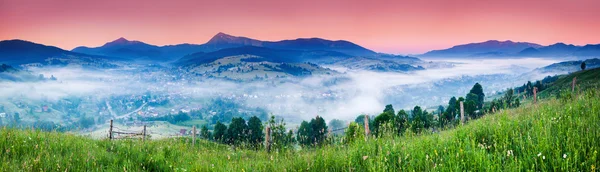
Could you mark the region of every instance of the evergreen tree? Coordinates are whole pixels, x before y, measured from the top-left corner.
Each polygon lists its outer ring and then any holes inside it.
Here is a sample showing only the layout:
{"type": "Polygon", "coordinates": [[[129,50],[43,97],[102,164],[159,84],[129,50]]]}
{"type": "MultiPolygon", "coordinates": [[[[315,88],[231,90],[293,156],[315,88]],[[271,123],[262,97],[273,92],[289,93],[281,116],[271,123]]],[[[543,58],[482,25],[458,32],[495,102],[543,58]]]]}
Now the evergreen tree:
{"type": "Polygon", "coordinates": [[[381,131],[383,126],[388,123],[392,123],[395,117],[393,113],[392,114],[393,109],[392,111],[385,111],[376,117],[375,116],[374,123],[374,132],[376,135],[381,134],[380,131],[381,131]]]}
{"type": "Polygon", "coordinates": [[[299,144],[304,145],[306,146],[311,145],[312,141],[311,133],[313,133],[311,125],[308,122],[304,121],[300,124],[298,131],[297,136],[296,138],[299,143],[299,144]]]}
{"type": "Polygon", "coordinates": [[[449,122],[453,120],[454,119],[456,114],[458,114],[456,107],[458,103],[456,97],[452,97],[449,101],[448,104],[448,108],[447,108],[445,113],[444,114],[445,121],[449,122]]]}
{"type": "Polygon", "coordinates": [[[316,118],[312,118],[310,122],[303,121],[300,126],[299,129],[297,138],[299,143],[305,146],[315,146],[322,145],[324,142],[326,138],[327,130],[327,126],[323,118],[318,116],[316,118]]]}
{"type": "Polygon", "coordinates": [[[254,116],[250,118],[248,122],[249,142],[251,145],[256,146],[260,145],[264,140],[263,126],[261,121],[258,117],[254,116]]]}
{"type": "Polygon", "coordinates": [[[227,131],[227,126],[218,121],[217,122],[214,127],[214,140],[220,142],[224,143],[226,138],[225,138],[227,131]]]}
{"type": "Polygon", "coordinates": [[[586,68],[586,63],[584,62],[582,62],[580,68],[581,66],[581,70],[585,70],[586,68]]]}
{"type": "Polygon", "coordinates": [[[513,103],[514,97],[514,90],[511,88],[509,88],[505,93],[503,98],[505,103],[508,107],[514,107],[513,103]]]}
{"type": "Polygon", "coordinates": [[[211,134],[207,126],[208,125],[203,125],[200,129],[200,134],[202,138],[207,139],[212,139],[211,134]]]}
{"type": "Polygon", "coordinates": [[[383,109],[383,113],[388,113],[395,114],[395,110],[394,110],[392,105],[391,104],[387,104],[389,105],[386,105],[384,111],[383,109]]]}
{"type": "Polygon", "coordinates": [[[412,111],[412,131],[416,133],[418,133],[423,130],[425,122],[424,121],[425,118],[424,117],[423,112],[420,106],[415,106],[412,111]]]}
{"type": "Polygon", "coordinates": [[[272,147],[275,149],[286,149],[290,147],[294,143],[293,138],[293,132],[292,135],[286,134],[286,123],[285,123],[283,118],[278,121],[275,118],[275,116],[271,116],[270,121],[269,119],[268,124],[271,129],[271,139],[272,147]]]}
{"type": "Polygon", "coordinates": [[[485,95],[483,91],[483,90],[482,86],[478,83],[476,83],[472,88],[469,93],[473,93],[473,94],[477,95],[477,99],[475,101],[477,107],[475,108],[479,109],[482,109],[483,107],[485,95]]]}
{"type": "Polygon", "coordinates": [[[232,118],[232,120],[227,129],[227,138],[226,143],[233,144],[239,144],[246,141],[248,135],[247,130],[248,132],[248,125],[247,127],[246,122],[243,118],[239,117],[236,117],[238,118],[232,118]]]}
{"type": "Polygon", "coordinates": [[[408,127],[408,115],[404,110],[400,110],[396,116],[395,123],[395,127],[397,127],[397,130],[398,134],[402,135],[406,130],[408,127]]]}
{"type": "Polygon", "coordinates": [[[464,105],[464,109],[467,116],[468,114],[471,118],[475,118],[477,117],[475,113],[475,112],[478,108],[478,102],[479,96],[473,93],[469,93],[466,97],[466,98],[464,105]]]}
{"type": "Polygon", "coordinates": [[[328,127],[327,126],[325,121],[322,117],[318,116],[315,119],[311,120],[311,125],[313,129],[313,133],[312,134],[314,139],[315,145],[320,145],[325,142],[328,127]]]}
{"type": "Polygon", "coordinates": [[[354,142],[356,140],[364,139],[365,131],[364,132],[364,127],[359,124],[355,122],[351,122],[348,127],[345,131],[345,142],[348,143],[354,142]]]}

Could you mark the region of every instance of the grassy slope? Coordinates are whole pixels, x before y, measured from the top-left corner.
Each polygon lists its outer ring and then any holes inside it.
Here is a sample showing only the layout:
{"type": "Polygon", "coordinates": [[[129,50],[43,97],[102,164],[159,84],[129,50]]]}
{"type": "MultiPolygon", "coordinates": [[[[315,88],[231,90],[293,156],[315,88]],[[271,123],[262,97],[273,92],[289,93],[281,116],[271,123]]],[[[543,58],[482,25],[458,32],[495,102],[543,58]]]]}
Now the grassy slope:
{"type": "Polygon", "coordinates": [[[597,89],[592,89],[569,101],[564,101],[548,98],[536,105],[526,105],[518,109],[504,110],[441,133],[416,136],[409,134],[404,137],[389,137],[359,141],[349,145],[334,145],[312,150],[286,151],[268,154],[263,151],[241,150],[233,151],[230,147],[202,141],[192,147],[186,139],[172,139],[149,141],[144,144],[140,141],[116,141],[96,140],[63,133],[1,129],[0,136],[0,169],[11,171],[21,170],[28,171],[55,171],[59,170],[80,171],[88,170],[103,171],[138,171],[142,170],[167,171],[207,171],[211,170],[232,171],[281,171],[285,169],[291,171],[395,171],[399,169],[422,171],[426,170],[453,171],[465,170],[506,171],[542,170],[581,171],[591,171],[600,168],[600,94],[597,89]]]}
{"type": "Polygon", "coordinates": [[[549,88],[541,92],[540,91],[540,96],[545,97],[551,96],[555,96],[560,90],[571,91],[573,78],[576,77],[576,90],[598,89],[600,82],[597,80],[600,80],[600,68],[595,69],[587,70],[575,72],[569,75],[560,76],[558,80],[552,83],[549,88]]]}

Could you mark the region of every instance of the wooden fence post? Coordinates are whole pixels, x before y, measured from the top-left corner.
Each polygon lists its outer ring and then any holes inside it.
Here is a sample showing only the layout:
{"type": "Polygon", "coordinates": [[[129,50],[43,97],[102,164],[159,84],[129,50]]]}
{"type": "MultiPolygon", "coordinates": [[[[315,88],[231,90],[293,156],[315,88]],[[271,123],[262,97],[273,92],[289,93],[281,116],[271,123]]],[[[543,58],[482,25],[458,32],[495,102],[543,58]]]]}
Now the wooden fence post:
{"type": "Polygon", "coordinates": [[[146,134],[146,125],[144,125],[143,128],[142,134],[143,136],[142,141],[145,142],[146,134]]]}
{"type": "Polygon", "coordinates": [[[575,92],[576,78],[577,77],[574,77],[572,83],[572,92],[575,92]]]}
{"type": "Polygon", "coordinates": [[[113,138],[113,134],[112,136],[113,130],[113,121],[111,118],[110,122],[109,135],[109,140],[112,140],[113,138]]]}
{"type": "Polygon", "coordinates": [[[369,136],[370,132],[369,125],[369,117],[368,115],[364,115],[364,119],[365,135],[365,139],[369,136]]]}
{"type": "Polygon", "coordinates": [[[460,101],[460,113],[461,117],[460,115],[461,120],[461,124],[464,124],[465,120],[464,111],[464,105],[463,101],[460,101]]]}
{"type": "Polygon", "coordinates": [[[192,139],[193,137],[192,142],[192,146],[194,146],[196,141],[196,126],[193,126],[192,133],[192,139]]]}
{"type": "Polygon", "coordinates": [[[271,132],[270,126],[267,126],[266,129],[266,135],[265,139],[266,137],[265,142],[267,151],[269,154],[271,149],[270,138],[270,132],[271,134],[270,130],[271,132]]]}
{"type": "Polygon", "coordinates": [[[533,90],[533,94],[534,98],[533,96],[534,100],[534,104],[536,104],[537,100],[537,87],[534,87],[533,90]]]}

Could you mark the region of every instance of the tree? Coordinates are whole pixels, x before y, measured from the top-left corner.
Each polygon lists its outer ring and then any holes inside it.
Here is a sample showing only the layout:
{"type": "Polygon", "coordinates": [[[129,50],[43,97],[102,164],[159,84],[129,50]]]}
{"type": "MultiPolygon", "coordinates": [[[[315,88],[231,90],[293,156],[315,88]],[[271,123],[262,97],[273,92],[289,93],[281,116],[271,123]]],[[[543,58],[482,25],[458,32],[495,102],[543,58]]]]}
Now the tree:
{"type": "Polygon", "coordinates": [[[449,101],[448,103],[448,107],[445,112],[444,115],[445,120],[449,122],[453,120],[454,119],[456,114],[458,114],[457,111],[456,107],[458,103],[456,97],[452,97],[449,101]]]}
{"type": "Polygon", "coordinates": [[[391,104],[387,104],[389,105],[386,105],[384,111],[383,109],[383,113],[387,113],[386,112],[388,113],[395,114],[395,110],[394,110],[392,105],[391,104]]]}
{"type": "Polygon", "coordinates": [[[354,142],[356,140],[364,139],[365,131],[364,132],[364,127],[355,122],[351,122],[348,127],[345,131],[345,142],[348,143],[354,142]]]}
{"type": "Polygon", "coordinates": [[[477,109],[481,109],[483,107],[485,95],[483,92],[483,90],[482,86],[478,83],[476,83],[472,88],[469,93],[473,93],[473,94],[477,95],[477,98],[475,102],[477,107],[477,109]]]}
{"type": "Polygon", "coordinates": [[[320,145],[325,141],[328,127],[327,126],[324,119],[322,117],[318,116],[315,119],[311,120],[311,124],[313,128],[313,136],[315,144],[316,145],[320,145]]]}
{"type": "Polygon", "coordinates": [[[472,119],[477,118],[477,116],[476,111],[475,113],[477,107],[476,102],[472,100],[469,100],[464,103],[464,108],[466,115],[467,115],[472,119]]]}
{"type": "Polygon", "coordinates": [[[332,119],[329,123],[329,127],[333,129],[339,129],[344,127],[345,125],[343,121],[338,119],[332,119]]]}
{"type": "Polygon", "coordinates": [[[217,122],[214,127],[214,140],[220,142],[225,142],[225,136],[227,132],[227,126],[218,121],[217,122]]]}
{"type": "Polygon", "coordinates": [[[283,118],[278,121],[275,118],[275,116],[271,116],[270,121],[269,119],[268,124],[271,129],[271,137],[272,147],[276,149],[286,149],[291,146],[294,142],[293,133],[291,130],[286,135],[286,123],[285,123],[283,118]]]}
{"type": "Polygon", "coordinates": [[[504,101],[508,107],[514,107],[513,103],[514,95],[514,90],[511,88],[509,88],[505,93],[503,98],[504,100],[504,101]]]}
{"type": "Polygon", "coordinates": [[[202,138],[207,139],[212,139],[211,137],[211,133],[208,128],[207,125],[203,125],[200,129],[200,134],[202,138]]]}
{"type": "Polygon", "coordinates": [[[248,126],[246,125],[246,121],[242,118],[240,117],[236,117],[238,118],[232,118],[232,120],[227,129],[227,138],[226,143],[233,144],[238,144],[246,141],[247,139],[247,134],[248,126]]]}
{"type": "Polygon", "coordinates": [[[258,146],[259,145],[264,141],[264,137],[262,121],[258,118],[258,117],[254,116],[250,118],[248,122],[248,132],[249,134],[248,139],[250,144],[254,146],[258,146]]]}
{"type": "Polygon", "coordinates": [[[20,123],[21,119],[19,113],[15,112],[13,117],[14,125],[16,125],[20,123]]]}
{"type": "Polygon", "coordinates": [[[398,134],[402,135],[408,127],[408,115],[404,110],[400,110],[396,116],[395,122],[396,124],[394,125],[398,128],[397,129],[398,134]]]}
{"type": "Polygon", "coordinates": [[[437,111],[438,114],[443,113],[445,110],[444,106],[440,105],[439,104],[437,111]]]}
{"type": "MultiPolygon", "coordinates": [[[[357,116],[354,121],[358,124],[364,127],[364,120],[365,116],[366,115],[362,114],[358,116],[357,116]]],[[[369,128],[370,130],[374,130],[374,120],[371,116],[369,119],[369,128]]]]}
{"type": "Polygon", "coordinates": [[[382,131],[384,125],[388,123],[392,123],[392,119],[393,121],[395,117],[393,113],[392,114],[393,110],[391,111],[385,111],[376,117],[375,116],[374,123],[374,128],[375,128],[374,132],[376,135],[381,134],[380,131],[382,131]]]}
{"type": "Polygon", "coordinates": [[[477,105],[478,107],[479,96],[473,93],[469,93],[466,97],[466,99],[464,105],[465,113],[471,117],[471,118],[475,118],[477,117],[475,113],[475,112],[478,108],[477,105]]]}
{"type": "Polygon", "coordinates": [[[515,105],[514,103],[515,106],[513,107],[519,107],[520,105],[520,100],[517,98],[515,101],[515,105]]]}
{"type": "Polygon", "coordinates": [[[84,129],[87,128],[91,127],[95,125],[95,121],[93,117],[90,117],[88,118],[84,116],[80,118],[78,122],[80,128],[84,129]]]}
{"type": "Polygon", "coordinates": [[[420,106],[415,106],[412,111],[412,116],[413,120],[412,121],[412,131],[416,133],[418,133],[424,128],[424,124],[425,124],[423,112],[420,106]]]}
{"type": "Polygon", "coordinates": [[[586,64],[587,63],[583,62],[581,64],[581,69],[584,70],[586,69],[586,64]]]}
{"type": "Polygon", "coordinates": [[[303,121],[300,126],[299,129],[297,138],[299,143],[305,146],[315,146],[322,145],[324,142],[326,138],[327,128],[327,126],[323,118],[322,118],[318,116],[316,118],[312,118],[310,122],[303,121]]]}
{"type": "Polygon", "coordinates": [[[528,81],[526,85],[526,89],[525,90],[527,95],[529,96],[533,95],[533,86],[531,82],[532,81],[528,81]]]}

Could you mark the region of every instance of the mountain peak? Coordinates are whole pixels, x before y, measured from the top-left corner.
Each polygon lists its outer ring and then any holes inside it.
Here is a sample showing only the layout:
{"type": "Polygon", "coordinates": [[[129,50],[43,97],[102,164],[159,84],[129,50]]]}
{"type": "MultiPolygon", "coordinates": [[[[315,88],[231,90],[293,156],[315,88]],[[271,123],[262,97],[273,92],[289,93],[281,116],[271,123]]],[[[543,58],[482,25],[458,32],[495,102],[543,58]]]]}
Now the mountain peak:
{"type": "Polygon", "coordinates": [[[113,41],[107,43],[103,46],[119,45],[125,45],[138,44],[140,43],[145,44],[139,41],[131,41],[123,37],[121,37],[113,41]]]}
{"type": "Polygon", "coordinates": [[[127,38],[121,37],[111,42],[129,42],[129,40],[125,39],[127,38]]]}
{"type": "Polygon", "coordinates": [[[221,32],[219,32],[209,40],[206,44],[228,44],[243,45],[258,46],[262,46],[262,41],[257,40],[245,37],[242,37],[234,36],[221,32]]]}

